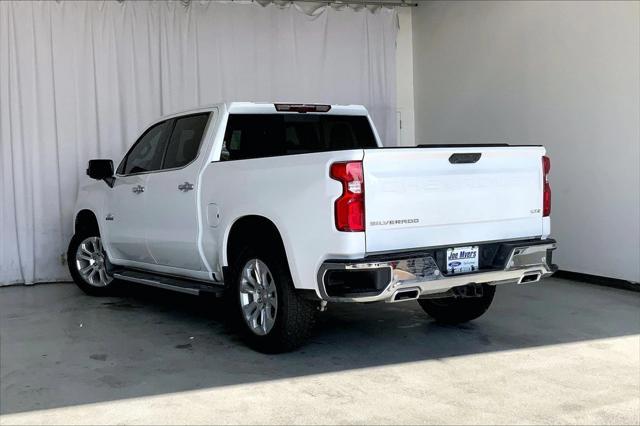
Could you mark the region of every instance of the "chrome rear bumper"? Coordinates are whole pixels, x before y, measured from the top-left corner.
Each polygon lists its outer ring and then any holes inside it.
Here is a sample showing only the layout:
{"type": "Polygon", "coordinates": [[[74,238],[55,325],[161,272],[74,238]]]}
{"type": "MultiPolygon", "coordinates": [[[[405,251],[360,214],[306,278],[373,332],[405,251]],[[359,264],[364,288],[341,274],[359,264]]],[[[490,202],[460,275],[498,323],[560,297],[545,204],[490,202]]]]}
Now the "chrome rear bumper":
{"type": "Polygon", "coordinates": [[[394,302],[414,299],[447,292],[455,287],[484,283],[494,285],[512,283],[524,283],[535,282],[552,274],[556,268],[550,262],[547,255],[556,248],[555,240],[541,240],[533,244],[514,245],[502,268],[454,275],[443,274],[432,255],[418,255],[414,257],[397,257],[395,260],[393,255],[373,261],[330,261],[323,264],[318,273],[318,283],[322,299],[331,302],[358,302],[363,303],[383,301],[394,302]],[[374,293],[356,294],[354,293],[342,296],[330,296],[326,288],[328,274],[337,271],[345,272],[368,271],[378,273],[382,272],[386,282],[382,290],[374,293]]]}

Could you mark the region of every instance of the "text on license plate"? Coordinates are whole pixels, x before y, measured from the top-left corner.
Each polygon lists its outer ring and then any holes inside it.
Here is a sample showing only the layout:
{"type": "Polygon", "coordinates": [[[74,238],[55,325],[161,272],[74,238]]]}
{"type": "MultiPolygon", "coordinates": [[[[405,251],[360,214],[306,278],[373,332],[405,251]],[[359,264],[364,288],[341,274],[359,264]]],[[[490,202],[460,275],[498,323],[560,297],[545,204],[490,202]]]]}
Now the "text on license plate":
{"type": "Polygon", "coordinates": [[[478,264],[479,250],[478,246],[469,246],[465,247],[447,248],[447,272],[453,274],[457,273],[470,272],[478,270],[478,264]]]}

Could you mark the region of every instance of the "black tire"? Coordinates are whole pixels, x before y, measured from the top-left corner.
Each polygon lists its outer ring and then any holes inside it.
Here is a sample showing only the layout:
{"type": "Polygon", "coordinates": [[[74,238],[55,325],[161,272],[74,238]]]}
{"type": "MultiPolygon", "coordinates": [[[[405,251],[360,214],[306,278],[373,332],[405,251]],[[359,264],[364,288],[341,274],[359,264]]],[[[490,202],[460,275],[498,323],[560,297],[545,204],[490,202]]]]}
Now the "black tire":
{"type": "MultiPolygon", "coordinates": [[[[119,282],[113,278],[109,284],[100,287],[93,285],[85,280],[80,273],[76,261],[76,253],[80,244],[87,238],[92,237],[100,237],[98,230],[92,229],[85,229],[83,230],[79,230],[72,238],[69,245],[67,253],[67,262],[69,270],[73,280],[80,289],[87,294],[94,296],[110,296],[115,294],[119,282]]],[[[107,260],[106,254],[103,250],[104,259],[107,260]]]]}
{"type": "Polygon", "coordinates": [[[257,351],[270,354],[288,352],[298,348],[305,343],[311,332],[315,320],[316,308],[312,302],[301,297],[295,290],[285,255],[272,247],[257,248],[244,246],[233,261],[231,271],[231,279],[227,294],[227,301],[233,323],[240,331],[248,345],[257,351]],[[251,259],[258,259],[268,266],[277,290],[277,300],[278,306],[275,316],[275,323],[267,334],[259,335],[253,332],[244,317],[240,300],[240,289],[242,269],[251,259]]]}
{"type": "Polygon", "coordinates": [[[447,324],[458,324],[471,321],[481,316],[488,310],[494,298],[495,292],[495,286],[483,284],[483,295],[479,297],[461,298],[454,298],[454,297],[438,299],[419,299],[418,303],[427,314],[440,323],[447,324]]]}

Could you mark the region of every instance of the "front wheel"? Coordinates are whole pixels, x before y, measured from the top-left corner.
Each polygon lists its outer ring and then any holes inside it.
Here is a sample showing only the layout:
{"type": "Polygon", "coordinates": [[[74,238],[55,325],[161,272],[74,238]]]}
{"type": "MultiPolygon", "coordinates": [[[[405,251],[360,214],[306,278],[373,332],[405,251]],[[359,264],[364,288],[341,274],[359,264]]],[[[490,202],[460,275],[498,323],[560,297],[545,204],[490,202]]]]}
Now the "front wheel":
{"type": "Polygon", "coordinates": [[[494,298],[495,292],[495,286],[484,284],[482,286],[482,295],[475,297],[467,297],[463,298],[455,297],[451,297],[436,299],[418,299],[418,303],[426,313],[438,322],[446,324],[459,324],[471,321],[483,315],[489,308],[494,298]]]}
{"type": "Polygon", "coordinates": [[[236,306],[237,316],[249,345],[259,351],[267,353],[277,353],[290,351],[302,345],[310,333],[315,317],[315,306],[295,292],[288,266],[285,257],[272,250],[256,250],[246,247],[235,261],[233,286],[231,290],[235,300],[230,301],[236,306]]]}
{"type": "Polygon", "coordinates": [[[103,248],[100,236],[97,231],[74,234],[72,238],[68,249],[67,256],[68,266],[72,277],[74,281],[85,293],[96,296],[102,296],[111,295],[116,285],[116,281],[107,271],[107,255],[103,248]]]}

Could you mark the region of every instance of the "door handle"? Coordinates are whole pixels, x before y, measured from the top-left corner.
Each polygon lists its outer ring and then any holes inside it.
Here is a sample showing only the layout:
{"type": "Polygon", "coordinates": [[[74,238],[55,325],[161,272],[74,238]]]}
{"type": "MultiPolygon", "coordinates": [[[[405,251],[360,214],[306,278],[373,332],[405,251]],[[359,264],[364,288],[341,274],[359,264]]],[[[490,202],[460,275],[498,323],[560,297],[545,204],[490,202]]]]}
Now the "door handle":
{"type": "Polygon", "coordinates": [[[482,153],[454,153],[449,158],[449,163],[454,164],[476,163],[481,157],[482,153]]]}
{"type": "Polygon", "coordinates": [[[178,188],[180,191],[187,192],[194,189],[194,185],[188,182],[184,182],[183,184],[178,185],[178,188]]]}
{"type": "Polygon", "coordinates": [[[138,185],[132,188],[132,192],[136,194],[140,194],[140,193],[144,192],[144,187],[140,185],[138,185]]]}

